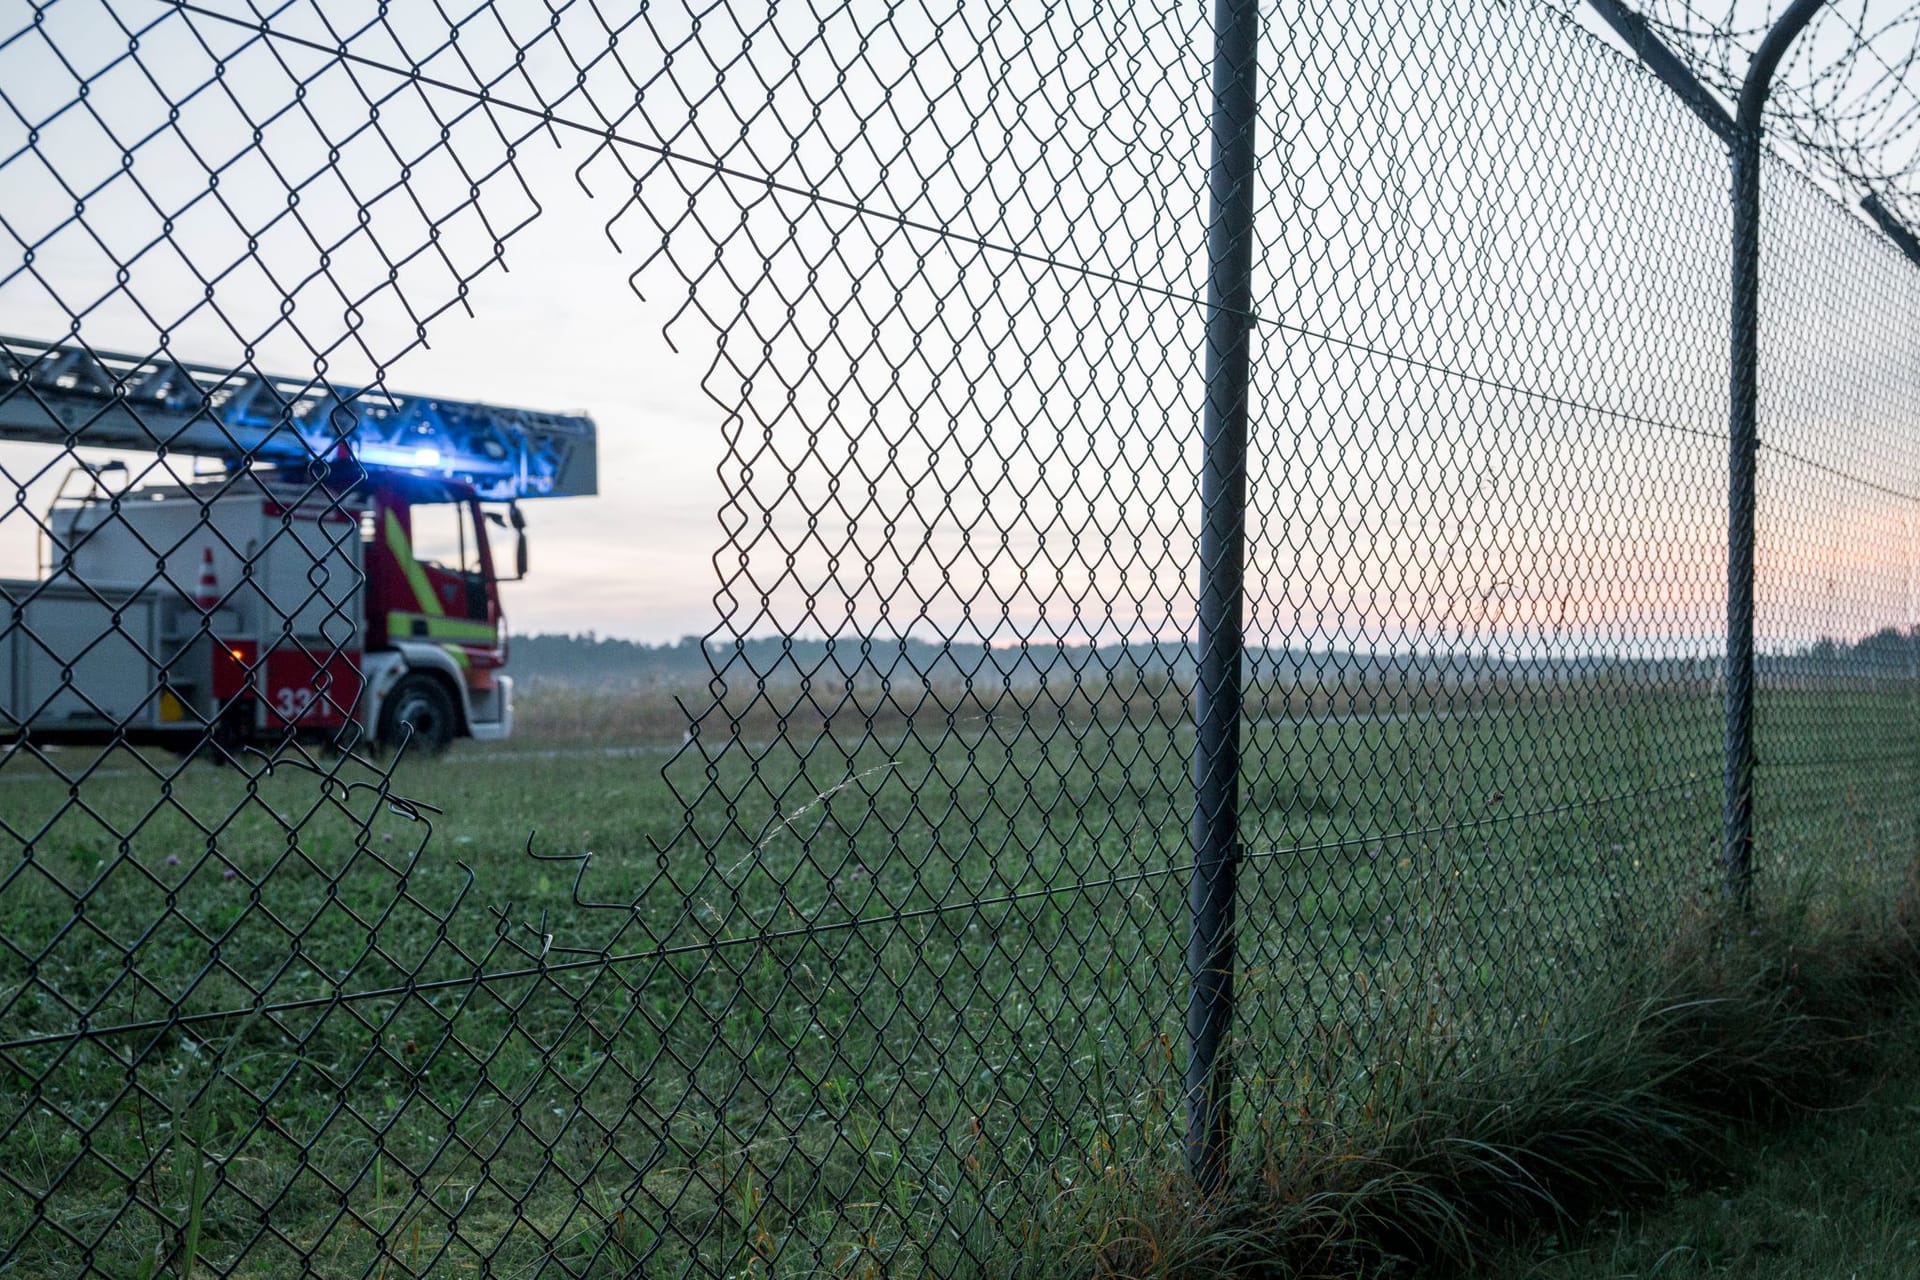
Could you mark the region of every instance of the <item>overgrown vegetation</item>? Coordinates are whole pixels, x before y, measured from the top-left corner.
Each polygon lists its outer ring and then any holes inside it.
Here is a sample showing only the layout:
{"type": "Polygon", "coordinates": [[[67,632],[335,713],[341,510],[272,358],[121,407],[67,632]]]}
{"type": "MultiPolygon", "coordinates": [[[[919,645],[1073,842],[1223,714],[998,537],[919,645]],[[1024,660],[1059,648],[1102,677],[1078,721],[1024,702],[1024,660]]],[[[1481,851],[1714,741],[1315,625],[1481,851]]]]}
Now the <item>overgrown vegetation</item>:
{"type": "Polygon", "coordinates": [[[1630,1206],[1604,1210],[1583,1228],[1530,1239],[1480,1270],[1486,1280],[1902,1280],[1920,1273],[1920,1010],[1910,1008],[1885,1023],[1871,1078],[1845,1090],[1843,1101],[1784,1124],[1742,1133],[1721,1147],[1722,1161],[1674,1186],[1672,1195],[1638,1210],[1630,1206]]]}
{"type": "MultiPolygon", "coordinates": [[[[1165,1280],[1484,1275],[1489,1271],[1580,1280],[1598,1276],[1715,1275],[1733,1241],[1756,1241],[1735,1259],[1774,1259],[1786,1246],[1737,1223],[1742,1203],[1715,1198],[1689,1220],[1704,1247],[1644,1233],[1580,1247],[1581,1231],[1680,1187],[1736,1177],[1752,1129],[1853,1100],[1864,1090],[1887,1045],[1915,1047],[1920,1026],[1920,952],[1911,928],[1876,905],[1861,911],[1801,900],[1772,905],[1745,919],[1704,908],[1620,990],[1588,1000],[1526,1070],[1428,1078],[1370,1124],[1302,1130],[1248,1158],[1255,1171],[1218,1204],[1197,1203],[1182,1177],[1104,1185],[1056,1197],[1053,1215],[1028,1241],[1015,1272],[1036,1277],[1154,1277],[1165,1280]],[[1575,1252],[1543,1264],[1538,1234],[1574,1246],[1575,1252]]],[[[1861,1198],[1871,1214],[1904,1225],[1868,1247],[1870,1256],[1900,1260],[1879,1275],[1906,1276],[1920,1263],[1920,1208],[1908,1178],[1861,1198]]],[[[1897,1106],[1877,1173],[1912,1167],[1917,1106],[1897,1106]]],[[[1794,1275],[1839,1278],[1817,1256],[1802,1258],[1794,1275]]],[[[1774,1173],[1775,1196],[1789,1198],[1797,1180],[1774,1173]]],[[[1920,1095],[1920,1073],[1909,1066],[1908,1094],[1920,1095]]],[[[1856,1128],[1853,1146],[1872,1145],[1875,1136],[1856,1128]]]]}

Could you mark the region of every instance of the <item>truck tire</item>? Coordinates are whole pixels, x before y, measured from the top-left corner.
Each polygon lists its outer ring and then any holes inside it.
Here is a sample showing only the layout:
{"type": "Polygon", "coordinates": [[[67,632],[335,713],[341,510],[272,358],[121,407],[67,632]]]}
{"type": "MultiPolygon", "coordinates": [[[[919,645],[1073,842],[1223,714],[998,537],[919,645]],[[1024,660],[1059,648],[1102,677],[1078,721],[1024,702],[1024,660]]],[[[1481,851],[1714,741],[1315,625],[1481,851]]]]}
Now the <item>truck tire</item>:
{"type": "Polygon", "coordinates": [[[386,697],[381,715],[379,736],[382,746],[396,750],[406,743],[409,752],[432,757],[444,752],[456,734],[458,721],[455,705],[443,682],[431,675],[416,672],[403,677],[386,697]]]}

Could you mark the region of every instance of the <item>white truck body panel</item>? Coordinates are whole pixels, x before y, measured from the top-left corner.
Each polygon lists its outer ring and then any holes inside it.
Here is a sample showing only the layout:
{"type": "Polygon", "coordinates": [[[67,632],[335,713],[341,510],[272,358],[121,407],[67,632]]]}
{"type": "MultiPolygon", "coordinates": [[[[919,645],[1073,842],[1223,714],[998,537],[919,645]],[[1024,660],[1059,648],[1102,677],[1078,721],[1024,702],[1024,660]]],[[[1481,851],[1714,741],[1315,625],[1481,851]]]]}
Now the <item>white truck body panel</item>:
{"type": "Polygon", "coordinates": [[[514,682],[511,676],[496,675],[493,689],[474,694],[463,687],[468,733],[477,741],[501,741],[511,736],[514,716],[513,699],[514,682]]]}
{"type": "Polygon", "coordinates": [[[160,709],[154,672],[156,657],[168,651],[162,602],[156,593],[86,584],[64,575],[41,581],[0,583],[0,723],[34,722],[75,728],[118,725],[158,726],[160,709]]]}
{"type": "Polygon", "coordinates": [[[205,551],[210,550],[222,607],[236,615],[240,632],[258,639],[263,649],[295,639],[318,649],[353,650],[359,648],[363,554],[359,529],[350,514],[313,499],[292,508],[299,495],[277,492],[246,478],[226,482],[224,493],[211,497],[206,488],[135,491],[116,504],[97,501],[54,510],[55,571],[65,568],[86,583],[138,583],[172,599],[199,619],[195,599],[205,551]],[[279,514],[292,507],[291,519],[279,514]]]}

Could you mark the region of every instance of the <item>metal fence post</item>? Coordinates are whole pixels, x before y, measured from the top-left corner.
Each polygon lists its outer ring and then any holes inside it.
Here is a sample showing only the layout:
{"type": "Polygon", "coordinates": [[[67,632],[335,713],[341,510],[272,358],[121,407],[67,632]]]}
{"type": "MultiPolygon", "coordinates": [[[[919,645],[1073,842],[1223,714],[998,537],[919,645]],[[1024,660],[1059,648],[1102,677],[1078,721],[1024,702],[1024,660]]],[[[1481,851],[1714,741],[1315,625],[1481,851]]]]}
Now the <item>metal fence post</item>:
{"type": "Polygon", "coordinates": [[[1212,89],[1210,194],[1201,519],[1192,841],[1195,866],[1190,884],[1188,1055],[1185,1075],[1188,1168],[1207,1195],[1225,1185],[1230,1137],[1231,1056],[1228,1045],[1233,1008],[1234,922],[1238,862],[1239,741],[1243,652],[1242,615],[1252,296],[1252,270],[1259,21],[1257,0],[1216,0],[1212,89]]]}
{"type": "Polygon", "coordinates": [[[1770,29],[1752,60],[1742,85],[1731,143],[1732,214],[1730,375],[1728,640],[1726,682],[1723,874],[1727,896],[1744,907],[1749,902],[1752,888],[1755,670],[1754,606],[1758,438],[1757,434],[1758,296],[1762,115],[1775,71],[1787,48],[1825,1],[1797,0],[1770,29]]]}

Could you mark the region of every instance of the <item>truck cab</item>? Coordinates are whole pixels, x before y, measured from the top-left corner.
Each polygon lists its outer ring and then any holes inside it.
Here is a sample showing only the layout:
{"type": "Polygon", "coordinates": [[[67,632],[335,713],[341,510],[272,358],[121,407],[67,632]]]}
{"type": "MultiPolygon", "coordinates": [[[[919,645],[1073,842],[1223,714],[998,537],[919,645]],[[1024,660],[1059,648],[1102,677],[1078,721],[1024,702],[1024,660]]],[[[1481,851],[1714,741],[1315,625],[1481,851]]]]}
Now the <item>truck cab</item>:
{"type": "Polygon", "coordinates": [[[367,486],[360,528],[366,577],[365,726],[386,743],[408,734],[428,750],[439,750],[456,735],[494,741],[509,735],[512,722],[512,679],[503,672],[509,652],[499,583],[525,577],[527,560],[525,528],[517,504],[509,504],[506,515],[484,509],[472,487],[460,483],[400,475],[374,476],[367,486]],[[509,578],[498,571],[489,525],[511,526],[516,536],[515,571],[509,578]]]}

